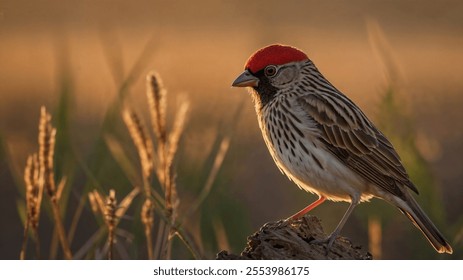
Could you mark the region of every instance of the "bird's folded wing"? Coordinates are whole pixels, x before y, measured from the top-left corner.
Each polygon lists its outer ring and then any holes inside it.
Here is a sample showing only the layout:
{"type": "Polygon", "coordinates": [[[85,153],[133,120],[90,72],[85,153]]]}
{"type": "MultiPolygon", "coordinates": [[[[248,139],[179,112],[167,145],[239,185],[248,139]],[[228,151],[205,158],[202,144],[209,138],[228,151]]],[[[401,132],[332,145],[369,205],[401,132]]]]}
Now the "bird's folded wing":
{"type": "Polygon", "coordinates": [[[417,189],[409,179],[408,175],[401,162],[400,158],[390,142],[386,138],[368,119],[355,104],[346,97],[340,93],[340,96],[335,96],[329,93],[318,93],[316,94],[308,94],[299,98],[298,102],[301,107],[310,117],[314,119],[319,126],[321,132],[320,136],[320,140],[326,144],[328,150],[353,170],[372,183],[397,196],[403,197],[403,185],[418,193],[417,189]]]}

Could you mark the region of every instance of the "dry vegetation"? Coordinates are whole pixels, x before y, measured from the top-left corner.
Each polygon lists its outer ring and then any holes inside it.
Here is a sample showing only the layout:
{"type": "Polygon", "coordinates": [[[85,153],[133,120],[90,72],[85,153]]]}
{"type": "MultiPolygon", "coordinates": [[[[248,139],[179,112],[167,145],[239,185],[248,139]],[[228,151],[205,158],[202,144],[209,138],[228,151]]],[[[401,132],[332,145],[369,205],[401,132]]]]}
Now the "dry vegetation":
{"type": "MultiPolygon", "coordinates": [[[[133,189],[118,203],[115,189],[109,189],[109,195],[103,195],[96,188],[88,193],[88,201],[95,216],[104,221],[104,228],[107,234],[107,240],[100,249],[96,249],[87,242],[78,252],[78,257],[92,255],[106,255],[108,259],[120,258],[121,256],[116,257],[114,247],[118,244],[117,237],[119,223],[139,193],[143,193],[139,199],[143,201],[139,216],[144,229],[146,250],[148,259],[170,259],[172,255],[172,241],[177,236],[189,251],[192,257],[198,259],[203,257],[204,253],[199,250],[200,246],[191,238],[189,233],[184,227],[178,210],[180,203],[176,181],[177,174],[174,162],[188,114],[189,102],[184,98],[176,111],[171,129],[167,122],[167,93],[158,74],[150,73],[147,77],[147,98],[151,121],[152,133],[146,128],[137,112],[128,108],[123,108],[121,115],[138,153],[141,170],[142,185],[127,186],[133,189]],[[153,232],[156,223],[157,233],[153,232]],[[90,250],[99,250],[98,254],[90,250]],[[153,141],[151,134],[155,136],[153,141]]],[[[26,259],[28,236],[32,235],[36,246],[34,258],[41,259],[40,240],[38,232],[43,190],[47,193],[52,210],[55,233],[59,238],[64,258],[73,259],[68,236],[64,227],[60,207],[60,200],[65,184],[65,178],[59,186],[55,187],[54,160],[56,129],[52,125],[51,115],[42,106],[39,127],[39,153],[29,156],[24,173],[27,215],[25,221],[23,245],[20,254],[21,259],[26,259]]],[[[212,170],[200,195],[190,210],[194,212],[211,190],[212,184],[228,150],[229,137],[224,137],[216,154],[212,170]]],[[[124,149],[116,144],[113,139],[107,142],[121,157],[124,149]]],[[[97,241],[92,238],[90,242],[97,241]]]]}

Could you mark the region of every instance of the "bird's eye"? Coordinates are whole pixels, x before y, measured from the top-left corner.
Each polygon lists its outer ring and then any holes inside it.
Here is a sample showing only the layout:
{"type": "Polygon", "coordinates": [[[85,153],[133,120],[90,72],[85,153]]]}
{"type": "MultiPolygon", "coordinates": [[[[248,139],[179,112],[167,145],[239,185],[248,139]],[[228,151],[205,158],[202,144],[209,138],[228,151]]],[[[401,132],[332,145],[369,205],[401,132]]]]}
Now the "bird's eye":
{"type": "Polygon", "coordinates": [[[277,69],[274,65],[271,65],[267,66],[264,70],[265,75],[268,77],[272,77],[276,74],[277,70],[277,69]]]}

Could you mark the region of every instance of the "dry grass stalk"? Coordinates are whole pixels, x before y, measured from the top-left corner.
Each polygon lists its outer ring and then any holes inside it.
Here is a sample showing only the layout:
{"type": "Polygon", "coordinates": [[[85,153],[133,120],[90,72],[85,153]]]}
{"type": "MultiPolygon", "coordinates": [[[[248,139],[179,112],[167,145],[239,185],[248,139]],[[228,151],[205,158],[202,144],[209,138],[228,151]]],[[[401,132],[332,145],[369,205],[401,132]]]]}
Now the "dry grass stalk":
{"type": "MultiPolygon", "coordinates": [[[[145,132],[140,120],[135,113],[130,113],[127,109],[123,114],[124,120],[128,128],[132,138],[139,152],[140,160],[146,178],[146,168],[143,166],[149,166],[145,162],[150,161],[151,172],[153,169],[164,193],[164,205],[165,219],[160,224],[154,251],[154,257],[167,259],[170,251],[170,241],[177,231],[176,225],[177,215],[177,210],[179,203],[175,181],[175,171],[173,167],[174,158],[178,149],[178,144],[184,129],[186,117],[188,111],[189,105],[188,101],[183,101],[180,106],[175,117],[172,129],[169,131],[167,127],[166,116],[166,91],[158,74],[154,72],[147,74],[147,97],[153,131],[154,131],[156,146],[154,150],[154,145],[145,132]],[[148,158],[146,150],[150,152],[151,157],[148,158]]],[[[148,254],[149,258],[153,258],[151,234],[153,226],[153,221],[152,217],[154,212],[153,195],[152,191],[149,185],[149,181],[145,179],[145,202],[141,212],[142,221],[145,227],[145,233],[148,245],[148,254]]],[[[158,197],[156,192],[154,197],[158,197]]]]}
{"type": "Polygon", "coordinates": [[[169,135],[167,143],[167,147],[164,158],[166,159],[165,162],[164,172],[165,176],[165,206],[171,220],[172,225],[176,219],[177,215],[176,211],[179,203],[175,181],[175,172],[173,168],[173,161],[176,153],[178,149],[178,144],[184,129],[186,117],[189,107],[188,101],[184,100],[181,104],[177,112],[173,128],[169,135]]]}
{"type": "Polygon", "coordinates": [[[139,155],[143,173],[143,177],[145,181],[145,191],[147,196],[150,196],[150,190],[146,183],[148,182],[150,177],[153,170],[153,146],[151,138],[147,132],[141,120],[136,113],[128,110],[124,110],[123,115],[123,119],[126,125],[129,130],[130,135],[137,149],[139,155]]]}
{"type": "Polygon", "coordinates": [[[220,145],[219,150],[216,155],[213,165],[206,182],[203,191],[207,195],[210,191],[220,169],[227,153],[230,145],[230,137],[226,137],[221,141],[220,145]]]}
{"type": "MultiPolygon", "coordinates": [[[[160,77],[156,72],[152,72],[147,75],[147,97],[153,130],[156,136],[157,152],[157,166],[156,170],[158,178],[163,188],[170,185],[170,165],[169,161],[172,161],[174,155],[177,147],[175,146],[168,146],[173,140],[167,138],[172,138],[172,134],[168,136],[168,131],[166,122],[167,92],[163,85],[162,79],[160,77]],[[172,155],[169,160],[168,154],[172,155]],[[174,151],[173,153],[167,150],[174,151]]],[[[182,130],[177,130],[181,132],[177,135],[179,139],[182,130]]],[[[170,191],[164,189],[165,193],[170,191]]],[[[172,132],[176,131],[174,128],[172,132]]]]}
{"type": "Polygon", "coordinates": [[[24,225],[23,242],[21,247],[21,251],[19,254],[19,259],[22,260],[26,259],[26,255],[27,243],[29,231],[29,225],[30,225],[29,221],[26,220],[26,224],[24,225]]]}
{"type": "Polygon", "coordinates": [[[170,133],[166,143],[167,149],[165,152],[166,164],[168,169],[171,170],[172,168],[174,158],[178,148],[179,141],[184,130],[186,119],[187,114],[189,109],[189,103],[187,100],[183,100],[180,105],[178,109],[172,130],[170,133]]]}
{"type": "Polygon", "coordinates": [[[156,168],[157,175],[162,187],[165,187],[168,176],[162,171],[165,171],[166,161],[165,152],[167,144],[166,111],[167,103],[167,97],[166,99],[167,92],[159,75],[153,71],[147,75],[146,81],[147,97],[152,127],[156,137],[157,151],[157,155],[156,157],[158,168],[156,168]]]}
{"type": "Polygon", "coordinates": [[[152,234],[152,229],[154,225],[154,206],[152,201],[148,198],[146,198],[141,211],[141,220],[145,228],[145,236],[147,241],[147,245],[148,251],[147,249],[149,259],[153,259],[153,252],[152,247],[153,249],[152,234]]]}
{"type": "Polygon", "coordinates": [[[175,155],[177,151],[178,147],[179,141],[183,132],[186,121],[186,117],[189,109],[189,102],[185,99],[183,99],[178,109],[172,130],[169,135],[167,144],[168,148],[166,156],[166,160],[169,166],[171,166],[175,155]]]}
{"type": "Polygon", "coordinates": [[[213,224],[213,228],[215,233],[217,244],[217,248],[221,248],[221,250],[230,251],[231,247],[229,243],[227,234],[223,223],[221,219],[216,219],[213,224]]]}
{"type": "Polygon", "coordinates": [[[134,188],[118,205],[117,202],[115,190],[111,189],[108,196],[104,196],[100,194],[97,190],[91,191],[88,195],[91,208],[96,216],[102,215],[103,219],[108,230],[108,259],[113,259],[114,257],[113,251],[114,245],[116,241],[115,236],[116,230],[120,220],[125,214],[133,200],[139,192],[139,188],[134,188]]]}
{"type": "Polygon", "coordinates": [[[178,214],[177,212],[179,201],[175,179],[176,175],[173,165],[173,160],[178,149],[178,143],[182,134],[189,105],[187,101],[184,101],[181,105],[177,113],[173,127],[168,135],[167,141],[164,145],[165,149],[160,151],[159,155],[159,162],[164,164],[157,166],[157,173],[160,180],[163,185],[165,201],[165,213],[168,222],[161,227],[160,233],[158,236],[161,240],[159,248],[156,251],[161,259],[169,259],[171,251],[171,241],[174,235],[180,236],[177,231],[176,224],[178,214]]]}
{"type": "Polygon", "coordinates": [[[184,218],[185,220],[191,215],[197,211],[200,206],[209,194],[220,169],[227,153],[230,145],[230,137],[226,137],[222,139],[220,144],[219,149],[216,155],[211,169],[203,189],[201,191],[196,200],[189,208],[188,214],[184,218]]]}
{"type": "Polygon", "coordinates": [[[105,207],[104,212],[105,221],[107,225],[108,229],[108,248],[109,246],[108,254],[108,258],[109,260],[113,259],[114,236],[116,225],[116,212],[117,202],[115,192],[115,190],[111,189],[107,198],[106,199],[105,207]]]}
{"type": "Polygon", "coordinates": [[[29,229],[31,229],[35,240],[36,250],[36,258],[40,260],[40,245],[38,233],[39,220],[40,216],[40,209],[43,191],[42,184],[39,184],[39,176],[40,174],[38,157],[36,153],[28,157],[25,169],[24,176],[25,183],[26,187],[26,212],[27,210],[24,232],[24,237],[21,251],[20,255],[20,259],[25,259],[25,252],[26,252],[29,229]]]}
{"type": "Polygon", "coordinates": [[[177,210],[179,203],[175,181],[175,172],[173,166],[173,161],[178,148],[178,144],[184,129],[187,112],[188,112],[189,104],[185,99],[181,104],[177,112],[172,129],[169,132],[166,125],[166,92],[158,75],[154,73],[150,73],[147,78],[148,84],[148,90],[147,90],[153,129],[157,138],[157,160],[156,173],[164,191],[164,198],[165,214],[167,219],[167,223],[162,223],[159,229],[155,250],[157,258],[167,259],[170,255],[171,245],[170,241],[177,231],[175,225],[177,217],[177,210]]]}
{"type": "Polygon", "coordinates": [[[178,149],[178,144],[184,129],[187,112],[190,104],[184,100],[178,109],[171,131],[168,131],[166,120],[166,97],[167,93],[158,74],[154,72],[147,74],[147,96],[152,125],[156,137],[157,151],[155,165],[156,174],[164,192],[164,198],[165,214],[167,219],[167,223],[162,222],[159,228],[155,250],[155,254],[157,258],[168,258],[170,250],[170,241],[176,230],[175,224],[177,217],[177,210],[179,203],[175,181],[175,172],[173,168],[173,163],[175,155],[178,149]]]}
{"type": "MultiPolygon", "coordinates": [[[[166,167],[166,153],[167,139],[166,116],[166,91],[163,86],[162,81],[157,73],[152,72],[147,75],[147,97],[152,126],[156,139],[157,148],[156,153],[156,162],[155,171],[159,182],[164,192],[164,200],[166,196],[166,185],[170,184],[168,181],[170,177],[166,167]]],[[[164,252],[168,241],[167,237],[168,229],[165,222],[161,221],[158,231],[154,254],[158,260],[160,257],[160,252],[164,252]]],[[[148,256],[153,259],[151,231],[150,224],[145,224],[145,233],[150,233],[150,235],[146,235],[147,241],[148,256]]],[[[166,208],[166,217],[170,216],[166,208]]],[[[163,204],[167,204],[166,199],[163,204]]]]}
{"type": "Polygon", "coordinates": [[[368,227],[369,245],[369,249],[370,253],[374,256],[374,258],[378,260],[382,258],[382,245],[381,247],[382,239],[381,222],[378,217],[371,216],[368,220],[368,227]]]}
{"type": "MultiPolygon", "coordinates": [[[[181,225],[187,220],[195,213],[211,191],[214,182],[230,146],[230,137],[224,137],[221,142],[213,163],[212,168],[209,173],[208,177],[204,186],[197,198],[188,209],[188,213],[182,217],[182,219],[177,226],[181,225]]],[[[218,225],[214,224],[214,228],[216,232],[216,238],[220,248],[225,248],[229,247],[228,243],[228,239],[225,232],[223,225],[218,225]]],[[[182,239],[196,258],[200,256],[198,248],[193,247],[193,245],[198,245],[191,242],[193,239],[188,240],[183,236],[179,234],[178,236],[182,239]]]]}
{"type": "Polygon", "coordinates": [[[115,194],[115,190],[111,189],[108,196],[104,197],[99,192],[95,190],[88,194],[91,207],[92,211],[96,214],[101,214],[108,230],[108,258],[109,260],[113,259],[113,254],[114,236],[117,225],[119,220],[116,215],[117,207],[117,202],[115,194]]]}
{"type": "Polygon", "coordinates": [[[151,236],[153,224],[148,217],[152,217],[153,212],[152,197],[149,183],[149,179],[154,169],[154,151],[152,139],[146,131],[144,126],[137,114],[126,109],[123,113],[123,118],[133,141],[138,151],[142,168],[145,197],[145,202],[141,211],[142,222],[144,226],[145,235],[147,239],[147,250],[149,259],[153,259],[152,246],[152,238],[151,236]]]}
{"type": "Polygon", "coordinates": [[[72,255],[63,224],[60,215],[59,203],[59,198],[57,195],[54,177],[53,164],[53,160],[55,143],[56,129],[51,126],[51,115],[47,113],[45,107],[41,107],[41,114],[39,124],[39,135],[38,139],[39,145],[39,155],[40,177],[39,181],[43,188],[47,193],[50,199],[52,207],[54,221],[63,252],[66,259],[72,259],[72,255]]]}

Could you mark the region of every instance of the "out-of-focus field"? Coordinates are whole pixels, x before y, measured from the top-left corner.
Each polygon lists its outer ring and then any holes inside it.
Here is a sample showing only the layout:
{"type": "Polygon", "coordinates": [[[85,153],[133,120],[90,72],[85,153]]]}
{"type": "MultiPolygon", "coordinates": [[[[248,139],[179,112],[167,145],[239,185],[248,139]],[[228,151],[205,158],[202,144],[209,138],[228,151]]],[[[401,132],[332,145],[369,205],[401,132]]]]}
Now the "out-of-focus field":
{"type": "MultiPolygon", "coordinates": [[[[0,136],[7,147],[9,157],[0,154],[0,259],[14,259],[18,258],[22,237],[22,227],[17,211],[16,201],[22,197],[10,172],[21,175],[27,156],[36,149],[37,125],[40,107],[56,108],[64,79],[71,92],[70,123],[73,149],[84,156],[89,154],[108,106],[116,98],[119,82],[128,72],[151,39],[152,55],[147,56],[144,69],[130,90],[126,103],[146,114],[144,76],[151,69],[160,73],[169,92],[169,105],[174,106],[179,95],[187,95],[191,102],[190,116],[178,159],[180,199],[189,200],[188,180],[195,180],[193,167],[189,168],[185,163],[202,165],[219,129],[236,124],[229,151],[203,211],[197,222],[206,228],[220,220],[228,237],[231,249],[236,252],[245,245],[245,237],[267,221],[287,217],[313,201],[316,197],[304,193],[280,174],[269,156],[260,134],[250,98],[244,90],[230,87],[232,81],[243,69],[243,65],[251,53],[262,46],[276,42],[294,45],[306,51],[318,67],[331,82],[355,101],[373,121],[382,96],[390,83],[386,65],[374,45],[371,26],[375,26],[387,42],[388,53],[397,67],[397,88],[406,110],[416,125],[418,149],[430,164],[444,211],[439,226],[452,244],[462,233],[463,131],[463,7],[462,1],[244,1],[65,1],[51,0],[29,1],[6,0],[0,2],[0,136]],[[238,118],[233,115],[241,103],[243,108],[238,118]]],[[[396,229],[383,232],[383,258],[440,258],[402,214],[394,210],[396,229]],[[419,246],[419,256],[408,243],[409,238],[419,239],[413,246],[419,246]]],[[[332,230],[342,216],[348,204],[327,202],[312,213],[323,219],[326,232],[332,230]]],[[[368,242],[366,217],[354,213],[342,234],[365,246],[368,242]]],[[[377,201],[358,207],[363,214],[384,203],[377,201]]],[[[461,238],[455,246],[453,258],[463,258],[461,238]]],[[[76,237],[77,244],[87,239],[89,232],[76,237]]],[[[107,177],[103,185],[118,184],[107,177]]],[[[73,184],[80,187],[88,182],[83,179],[73,184]]],[[[70,197],[82,195],[78,189],[70,197]]],[[[207,240],[208,230],[201,231],[207,240]]],[[[222,249],[210,245],[209,250],[222,249]]]]}

